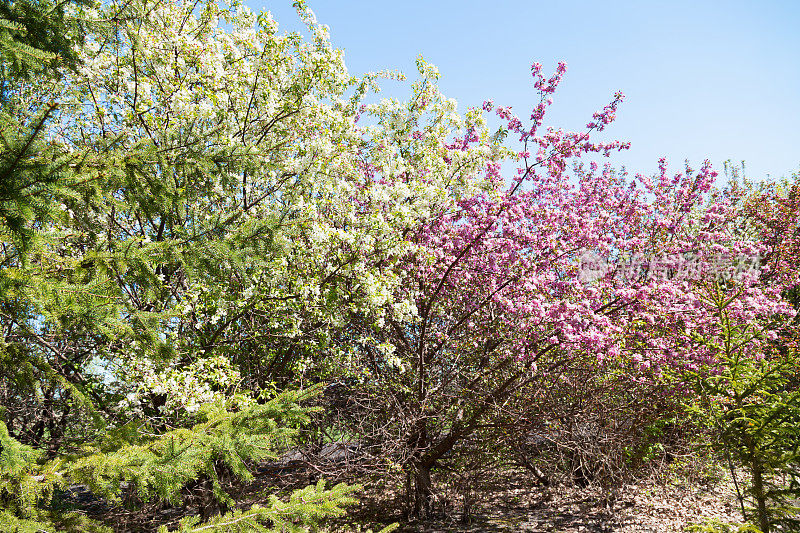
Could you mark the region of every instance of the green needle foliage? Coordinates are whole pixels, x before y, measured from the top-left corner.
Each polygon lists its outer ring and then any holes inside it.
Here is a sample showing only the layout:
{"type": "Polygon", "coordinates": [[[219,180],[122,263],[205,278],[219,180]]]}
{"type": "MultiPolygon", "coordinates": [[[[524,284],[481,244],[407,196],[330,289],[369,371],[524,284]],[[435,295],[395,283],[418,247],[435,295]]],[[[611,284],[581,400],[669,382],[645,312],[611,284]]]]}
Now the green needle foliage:
{"type": "Polygon", "coordinates": [[[299,427],[309,421],[310,408],[300,406],[299,402],[320,392],[318,387],[302,391],[286,392],[262,405],[257,405],[236,413],[214,406],[208,406],[202,414],[204,421],[190,428],[173,430],[135,444],[125,445],[111,451],[99,451],[66,465],[65,473],[71,480],[86,483],[96,494],[118,500],[124,482],[132,484],[141,499],[148,500],[156,498],[180,504],[181,491],[191,482],[204,477],[212,482],[214,497],[227,504],[233,503],[220,484],[220,475],[223,471],[242,481],[251,481],[253,477],[248,468],[248,463],[274,459],[289,447],[299,427]]]}
{"type": "Polygon", "coordinates": [[[82,44],[87,28],[87,20],[66,14],[73,5],[90,5],[88,0],[72,0],[61,2],[54,2],[46,0],[15,0],[0,3],[0,54],[2,61],[0,72],[5,81],[15,78],[29,78],[37,73],[45,71],[51,74],[56,73],[59,67],[76,65],[79,57],[74,46],[82,44]]]}
{"type": "MultiPolygon", "coordinates": [[[[224,510],[236,504],[223,488],[221,478],[249,481],[254,478],[247,465],[276,458],[293,443],[299,427],[309,421],[309,415],[316,409],[303,406],[299,403],[319,393],[317,387],[303,391],[284,392],[266,403],[237,412],[231,412],[217,406],[209,406],[202,415],[205,420],[190,428],[176,430],[151,437],[143,437],[142,427],[135,433],[128,427],[110,433],[97,449],[88,450],[78,458],[64,457],[41,465],[35,461],[41,454],[10,437],[4,424],[0,423],[0,503],[3,509],[0,519],[5,531],[48,531],[54,528],[71,531],[103,531],[102,525],[88,521],[73,513],[57,513],[50,504],[55,486],[63,488],[69,483],[86,483],[96,495],[118,503],[124,487],[134,490],[141,501],[160,500],[180,504],[188,493],[187,488],[200,481],[210,482],[213,508],[224,510]],[[132,434],[137,442],[126,442],[132,434]]],[[[271,495],[268,505],[223,514],[201,524],[203,516],[188,517],[181,522],[180,531],[306,531],[328,518],[342,516],[345,507],[356,502],[350,495],[360,487],[339,484],[327,491],[322,481],[316,485],[295,491],[286,503],[271,495]]]]}
{"type": "Polygon", "coordinates": [[[738,525],[734,525],[714,519],[708,519],[701,523],[688,525],[684,530],[688,533],[760,533],[760,530],[751,524],[738,525]]]}
{"type": "Polygon", "coordinates": [[[53,117],[58,105],[55,101],[32,102],[26,88],[31,84],[49,85],[64,72],[77,66],[78,60],[77,47],[82,44],[88,28],[87,21],[74,16],[68,16],[66,12],[76,6],[90,4],[85,0],[72,0],[64,2],[51,2],[47,0],[17,0],[0,3],[0,142],[0,236],[10,237],[24,249],[31,236],[31,229],[25,225],[37,215],[41,216],[49,212],[50,189],[64,179],[70,158],[61,154],[43,138],[45,124],[53,117]]]}
{"type": "Polygon", "coordinates": [[[35,450],[18,442],[9,435],[6,425],[0,421],[0,502],[3,508],[27,516],[31,516],[31,509],[35,507],[39,499],[43,496],[40,484],[36,483],[32,477],[32,468],[36,460],[42,454],[35,450]]]}
{"type": "MultiPolygon", "coordinates": [[[[70,175],[69,166],[73,158],[68,155],[61,155],[45,142],[40,134],[57,107],[55,103],[48,103],[30,113],[14,113],[0,112],[0,236],[5,241],[11,239],[20,252],[27,251],[34,233],[28,222],[37,219],[43,222],[50,217],[52,210],[51,198],[55,188],[65,183],[70,175]]],[[[9,254],[8,261],[16,256],[9,254]]]]}
{"type": "Polygon", "coordinates": [[[110,529],[77,512],[61,512],[53,511],[50,505],[56,488],[65,488],[66,480],[55,464],[40,464],[42,453],[20,443],[9,435],[5,424],[0,421],[0,530],[18,533],[37,533],[53,531],[110,533],[110,529]]]}
{"type": "MultiPolygon", "coordinates": [[[[210,532],[221,533],[257,532],[270,533],[298,533],[308,531],[308,526],[315,527],[328,518],[341,517],[344,513],[344,507],[357,502],[349,495],[360,487],[339,484],[326,491],[324,481],[293,492],[286,503],[271,495],[267,506],[256,505],[246,511],[236,510],[216,517],[206,522],[201,523],[199,517],[189,517],[181,521],[176,531],[180,533],[210,532]]],[[[167,528],[163,525],[158,533],[167,533],[167,528]]]]}

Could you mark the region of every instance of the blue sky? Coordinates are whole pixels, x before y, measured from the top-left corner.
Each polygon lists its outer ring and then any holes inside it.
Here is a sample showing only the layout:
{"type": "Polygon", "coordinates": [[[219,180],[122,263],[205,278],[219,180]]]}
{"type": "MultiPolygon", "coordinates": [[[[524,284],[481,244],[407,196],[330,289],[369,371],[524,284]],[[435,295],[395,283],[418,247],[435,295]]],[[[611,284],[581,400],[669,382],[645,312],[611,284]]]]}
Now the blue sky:
{"type": "MultiPolygon", "coordinates": [[[[631,141],[631,150],[611,157],[612,164],[626,166],[630,172],[654,173],[660,156],[667,156],[673,169],[679,170],[687,157],[696,169],[706,157],[721,170],[723,160],[746,161],[748,175],[754,178],[777,177],[800,170],[800,1],[573,1],[560,0],[517,2],[501,0],[475,2],[399,0],[387,1],[309,0],[319,22],[330,26],[333,45],[344,49],[348,69],[354,73],[395,68],[413,76],[415,58],[420,54],[440,68],[442,92],[458,100],[461,111],[491,98],[498,105],[511,105],[519,116],[528,117],[531,106],[538,102],[529,73],[531,61],[541,62],[549,73],[560,59],[567,63],[568,71],[548,115],[548,125],[577,130],[620,89],[627,97],[605,137],[631,141]]],[[[248,5],[255,10],[269,9],[284,29],[300,28],[290,0],[268,2],[249,0],[248,5]]],[[[408,93],[399,83],[385,81],[386,95],[401,96],[408,93]]]]}

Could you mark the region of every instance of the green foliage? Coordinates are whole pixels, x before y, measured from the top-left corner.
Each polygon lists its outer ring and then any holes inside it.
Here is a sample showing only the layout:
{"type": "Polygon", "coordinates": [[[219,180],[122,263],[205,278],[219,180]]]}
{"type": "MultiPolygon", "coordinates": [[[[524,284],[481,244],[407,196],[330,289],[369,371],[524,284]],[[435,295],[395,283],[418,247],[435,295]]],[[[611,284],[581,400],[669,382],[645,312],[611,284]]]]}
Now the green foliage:
{"type": "Polygon", "coordinates": [[[27,224],[35,217],[49,213],[51,207],[49,195],[50,189],[64,178],[71,157],[47,142],[42,134],[46,124],[52,117],[58,105],[53,99],[36,101],[28,91],[30,81],[34,85],[49,85],[62,67],[74,68],[78,61],[77,46],[82,43],[87,30],[88,19],[78,16],[81,8],[89,4],[90,0],[71,0],[64,2],[52,2],[48,0],[17,0],[0,3],[0,101],[3,105],[0,115],[0,240],[12,239],[24,249],[33,235],[27,224]]]}
{"type": "Polygon", "coordinates": [[[53,72],[60,66],[75,66],[78,60],[78,54],[74,46],[81,44],[86,33],[87,20],[79,17],[75,7],[90,5],[90,0],[72,0],[60,2],[45,0],[16,0],[12,2],[0,2],[0,72],[0,76],[28,78],[37,73],[46,70],[53,72]]]}
{"type": "MultiPolygon", "coordinates": [[[[325,519],[339,517],[344,514],[344,508],[357,502],[350,495],[361,487],[339,484],[325,491],[325,481],[321,481],[316,484],[293,492],[287,502],[283,502],[275,496],[271,496],[265,506],[255,505],[246,511],[237,510],[214,518],[201,524],[199,517],[189,517],[181,520],[179,527],[176,531],[180,533],[209,532],[227,533],[250,532],[300,533],[316,527],[325,519]]],[[[162,526],[158,533],[167,533],[167,526],[162,526]]]]}
{"type": "Polygon", "coordinates": [[[206,420],[190,428],[171,431],[137,444],[125,445],[116,450],[108,452],[99,451],[65,465],[65,475],[72,480],[88,484],[96,494],[119,500],[123,482],[132,483],[139,497],[146,501],[155,497],[178,504],[182,489],[203,475],[212,482],[214,497],[227,504],[233,503],[220,484],[220,471],[225,468],[237,479],[248,481],[253,479],[246,463],[278,458],[276,454],[288,447],[300,426],[308,421],[310,408],[300,406],[299,402],[317,393],[319,388],[304,391],[286,392],[264,404],[234,413],[216,406],[209,406],[202,415],[206,420]]]}
{"type": "Polygon", "coordinates": [[[726,523],[715,519],[707,519],[704,523],[692,524],[683,529],[688,533],[762,533],[761,530],[750,524],[739,525],[726,523]]]}
{"type": "MultiPolygon", "coordinates": [[[[129,433],[123,430],[104,442],[101,449],[87,450],[88,454],[76,459],[61,458],[40,466],[36,463],[39,453],[10,437],[4,424],[0,423],[0,502],[5,509],[0,516],[3,531],[48,531],[55,522],[61,531],[105,531],[102,526],[73,513],[50,512],[49,503],[54,485],[64,486],[67,481],[87,483],[96,494],[118,501],[124,482],[130,483],[142,500],[157,498],[178,503],[184,488],[202,477],[211,481],[213,496],[222,503],[232,505],[233,501],[219,482],[222,469],[244,482],[253,479],[247,463],[277,458],[277,454],[289,446],[300,425],[307,423],[313,408],[301,407],[298,403],[318,394],[319,387],[304,391],[284,392],[263,405],[256,405],[239,412],[231,412],[218,406],[208,406],[201,415],[205,420],[189,429],[179,429],[149,438],[142,438],[141,427],[136,436],[141,443],[119,445],[129,433]]],[[[188,517],[181,522],[181,531],[306,531],[328,518],[342,516],[345,506],[355,503],[351,494],[360,487],[339,484],[327,491],[322,483],[295,491],[286,503],[271,495],[267,507],[255,506],[247,511],[233,511],[200,524],[200,517],[188,517]]]]}
{"type": "Polygon", "coordinates": [[[28,466],[32,462],[38,457],[39,453],[31,448],[20,443],[11,437],[8,432],[6,425],[0,420],[0,474],[5,479],[9,476],[15,476],[24,471],[28,466]]]}
{"type": "Polygon", "coordinates": [[[59,514],[41,513],[41,517],[36,520],[22,519],[6,511],[0,510],[0,531],[12,533],[41,533],[45,532],[80,533],[113,533],[112,529],[88,518],[84,514],[76,512],[59,514]]]}
{"type": "Polygon", "coordinates": [[[32,475],[36,460],[42,453],[20,443],[9,435],[6,425],[0,420],[0,502],[3,508],[10,509],[23,516],[30,517],[47,487],[34,481],[32,475]]]}
{"type": "Polygon", "coordinates": [[[40,465],[38,461],[43,453],[20,443],[9,435],[6,425],[0,420],[0,531],[20,533],[39,533],[43,531],[58,531],[80,533],[110,533],[110,529],[76,512],[60,512],[51,508],[50,503],[55,488],[64,486],[63,472],[58,472],[54,465],[40,465]]]}
{"type": "MultiPolygon", "coordinates": [[[[15,109],[7,102],[0,113],[0,239],[4,241],[12,240],[23,251],[28,247],[34,231],[27,225],[36,217],[46,221],[51,213],[53,188],[65,179],[69,174],[70,155],[62,155],[43,139],[42,131],[58,106],[51,101],[31,110],[15,109]]],[[[12,257],[6,257],[7,263],[12,257]]]]}
{"type": "Polygon", "coordinates": [[[48,531],[51,525],[51,524],[38,521],[19,518],[16,515],[4,510],[0,510],[0,530],[17,533],[39,533],[42,531],[48,531]]]}
{"type": "Polygon", "coordinates": [[[720,374],[705,377],[701,390],[718,438],[713,444],[724,454],[729,454],[735,462],[745,468],[750,477],[745,493],[753,500],[754,508],[747,513],[748,518],[759,523],[763,531],[769,531],[771,526],[778,525],[793,527],[800,525],[796,515],[800,509],[792,503],[800,496],[800,453],[797,430],[800,419],[800,393],[795,382],[798,369],[797,362],[793,357],[777,357],[758,361],[735,357],[727,361],[720,374]]]}

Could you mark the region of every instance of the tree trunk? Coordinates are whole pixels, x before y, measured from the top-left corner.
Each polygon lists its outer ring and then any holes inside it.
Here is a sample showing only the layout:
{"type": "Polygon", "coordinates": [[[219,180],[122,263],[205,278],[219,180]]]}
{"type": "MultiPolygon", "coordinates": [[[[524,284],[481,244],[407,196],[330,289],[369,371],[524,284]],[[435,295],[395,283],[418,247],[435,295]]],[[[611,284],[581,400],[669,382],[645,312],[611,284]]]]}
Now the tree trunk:
{"type": "Polygon", "coordinates": [[[412,451],[410,465],[410,470],[413,477],[413,506],[411,510],[411,518],[424,519],[430,515],[432,487],[431,476],[431,468],[433,464],[426,456],[429,446],[427,427],[427,420],[423,413],[419,415],[415,423],[415,430],[408,440],[409,447],[412,451]]]}
{"type": "Polygon", "coordinates": [[[748,451],[748,456],[746,460],[750,467],[752,482],[752,494],[756,504],[757,518],[759,527],[762,533],[769,533],[770,529],[769,518],[766,505],[766,501],[767,497],[765,492],[763,475],[764,473],[764,466],[760,456],[760,452],[753,438],[746,431],[743,436],[743,439],[748,451]]]}
{"type": "Polygon", "coordinates": [[[413,516],[421,520],[430,516],[432,495],[431,470],[430,466],[422,464],[416,464],[414,472],[414,501],[413,516]]]}
{"type": "Polygon", "coordinates": [[[766,506],[766,496],[764,488],[763,475],[763,468],[760,462],[757,458],[753,458],[753,466],[752,470],[753,482],[753,494],[756,501],[759,525],[762,533],[769,533],[770,529],[769,519],[766,506]]]}

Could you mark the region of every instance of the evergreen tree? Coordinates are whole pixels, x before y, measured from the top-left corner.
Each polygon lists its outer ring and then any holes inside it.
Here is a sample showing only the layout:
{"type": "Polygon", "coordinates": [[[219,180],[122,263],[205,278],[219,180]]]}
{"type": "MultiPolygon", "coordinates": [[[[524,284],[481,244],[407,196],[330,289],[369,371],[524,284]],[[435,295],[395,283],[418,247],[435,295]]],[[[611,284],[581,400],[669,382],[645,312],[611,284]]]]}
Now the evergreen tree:
{"type": "Polygon", "coordinates": [[[54,75],[62,68],[74,67],[78,61],[78,46],[82,44],[87,28],[87,20],[82,18],[75,8],[79,6],[88,6],[92,3],[88,0],[71,0],[60,2],[54,2],[47,0],[13,0],[0,3],[0,56],[2,60],[1,70],[3,94],[8,90],[13,90],[14,81],[21,78],[28,79],[43,73],[54,75]]]}
{"type": "Polygon", "coordinates": [[[88,26],[78,15],[77,6],[88,4],[88,0],[72,0],[65,2],[20,0],[0,3],[0,140],[0,232],[15,239],[17,244],[24,248],[30,237],[30,229],[25,225],[35,216],[47,213],[47,190],[65,178],[67,160],[45,142],[43,130],[58,108],[58,102],[52,100],[40,102],[25,100],[30,84],[48,84],[66,70],[76,68],[78,61],[78,50],[88,26]],[[67,15],[68,10],[75,11],[74,15],[67,15]]]}

